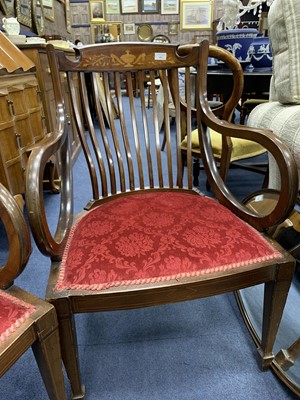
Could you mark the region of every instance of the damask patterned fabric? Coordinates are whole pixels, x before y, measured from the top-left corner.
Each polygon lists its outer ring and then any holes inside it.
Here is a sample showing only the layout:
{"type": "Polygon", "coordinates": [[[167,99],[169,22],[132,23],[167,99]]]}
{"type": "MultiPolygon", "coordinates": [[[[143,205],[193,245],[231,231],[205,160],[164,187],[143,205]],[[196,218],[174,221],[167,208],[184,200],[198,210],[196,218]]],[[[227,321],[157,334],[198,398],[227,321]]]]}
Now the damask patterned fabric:
{"type": "Polygon", "coordinates": [[[29,318],[32,313],[36,311],[35,307],[10,295],[6,292],[0,291],[0,343],[4,341],[8,337],[27,319],[29,318]]]}
{"type": "MultiPolygon", "coordinates": [[[[268,102],[255,107],[248,117],[247,125],[252,127],[270,129],[286,144],[291,151],[297,164],[299,180],[299,186],[300,184],[300,105],[292,105],[290,106],[284,105],[278,102],[268,102]]],[[[269,154],[269,188],[279,189],[281,180],[278,168],[274,158],[269,154]]]]}
{"type": "Polygon", "coordinates": [[[275,0],[271,6],[268,15],[268,29],[273,55],[273,75],[271,85],[271,100],[277,100],[283,104],[292,103],[300,103],[300,14],[300,0],[275,0]]]}
{"type": "Polygon", "coordinates": [[[75,225],[66,248],[56,290],[75,289],[100,290],[114,286],[138,284],[163,281],[182,277],[197,276],[217,271],[223,271],[281,256],[254,229],[243,222],[225,208],[212,199],[188,193],[176,192],[157,192],[144,194],[131,194],[108,202],[92,210],[75,225]]]}

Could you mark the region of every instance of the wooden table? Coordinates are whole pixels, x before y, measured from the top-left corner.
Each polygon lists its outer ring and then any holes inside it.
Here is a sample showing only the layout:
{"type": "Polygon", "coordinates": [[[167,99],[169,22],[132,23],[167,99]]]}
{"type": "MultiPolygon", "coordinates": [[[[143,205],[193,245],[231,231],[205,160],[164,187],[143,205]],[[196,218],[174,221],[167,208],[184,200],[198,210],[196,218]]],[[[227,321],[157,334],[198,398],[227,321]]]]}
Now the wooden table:
{"type": "MultiPolygon", "coordinates": [[[[270,82],[272,74],[272,70],[264,71],[257,71],[253,70],[252,72],[245,70],[244,73],[244,82],[243,97],[249,94],[254,94],[258,95],[269,92],[270,82]]],[[[228,69],[219,69],[214,69],[208,70],[207,75],[207,89],[208,93],[222,93],[225,97],[229,97],[231,93],[233,84],[232,72],[228,69]]]]}

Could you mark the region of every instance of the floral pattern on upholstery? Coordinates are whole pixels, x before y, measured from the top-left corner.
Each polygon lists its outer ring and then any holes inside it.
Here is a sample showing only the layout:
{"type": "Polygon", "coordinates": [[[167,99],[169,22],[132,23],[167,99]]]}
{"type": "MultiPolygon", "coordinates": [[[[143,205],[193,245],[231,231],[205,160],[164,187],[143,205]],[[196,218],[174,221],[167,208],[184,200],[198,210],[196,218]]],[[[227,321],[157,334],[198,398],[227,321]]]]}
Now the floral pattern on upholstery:
{"type": "Polygon", "coordinates": [[[8,294],[7,292],[0,291],[0,343],[4,341],[8,337],[27,319],[29,318],[32,313],[36,311],[36,307],[33,306],[8,294]]]}
{"type": "Polygon", "coordinates": [[[64,253],[56,290],[75,289],[100,290],[114,286],[138,284],[168,280],[184,277],[195,276],[231,269],[282,256],[274,250],[264,238],[250,226],[242,221],[219,203],[209,198],[182,192],[159,192],[132,194],[105,203],[92,210],[78,221],[72,231],[64,253]]]}

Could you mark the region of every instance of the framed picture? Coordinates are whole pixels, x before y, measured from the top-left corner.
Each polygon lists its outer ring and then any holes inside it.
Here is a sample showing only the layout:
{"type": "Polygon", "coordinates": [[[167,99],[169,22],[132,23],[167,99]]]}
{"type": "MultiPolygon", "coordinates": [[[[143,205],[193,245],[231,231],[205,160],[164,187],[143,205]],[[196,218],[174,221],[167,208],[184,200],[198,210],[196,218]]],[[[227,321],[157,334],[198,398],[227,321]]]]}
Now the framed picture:
{"type": "MultiPolygon", "coordinates": [[[[14,15],[15,11],[15,0],[4,0],[5,5],[4,7],[2,3],[2,6],[4,14],[8,16],[9,15],[14,15]],[[6,11],[6,12],[4,11],[5,9],[6,11]]],[[[3,0],[0,2],[3,3],[3,0]]]]}
{"type": "Polygon", "coordinates": [[[54,5],[53,0],[43,0],[43,5],[45,18],[53,22],[54,22],[54,5]]]}
{"type": "Polygon", "coordinates": [[[207,30],[212,28],[213,10],[213,0],[181,0],[180,5],[180,30],[207,30]]]}
{"type": "Polygon", "coordinates": [[[120,14],[120,0],[106,0],[106,14],[120,14]]]}
{"type": "Polygon", "coordinates": [[[133,34],[137,33],[136,32],[135,25],[134,23],[124,23],[123,29],[124,31],[124,35],[133,34]]]}
{"type": "Polygon", "coordinates": [[[178,23],[170,22],[168,24],[168,34],[171,35],[177,35],[178,33],[178,25],[179,25],[178,23]]]}
{"type": "Polygon", "coordinates": [[[101,43],[114,42],[118,42],[123,40],[123,26],[122,22],[116,21],[106,21],[104,22],[91,24],[91,29],[92,43],[101,43]]]}
{"type": "Polygon", "coordinates": [[[103,0],[90,0],[90,6],[91,22],[101,22],[105,21],[105,1],[103,0]]]}
{"type": "Polygon", "coordinates": [[[121,13],[124,14],[135,14],[139,12],[139,4],[138,0],[121,0],[121,13]]]}
{"type": "Polygon", "coordinates": [[[22,24],[27,26],[31,28],[32,27],[31,8],[31,0],[15,0],[16,2],[16,14],[18,21],[22,24]]]}
{"type": "Polygon", "coordinates": [[[70,4],[70,0],[65,0],[65,13],[66,31],[69,33],[71,33],[71,13],[70,4]]]}
{"type": "Polygon", "coordinates": [[[44,10],[43,5],[43,1],[41,0],[32,0],[32,27],[33,29],[39,36],[44,34],[45,32],[44,10]]]}
{"type": "Polygon", "coordinates": [[[178,14],[179,12],[179,0],[161,0],[161,14],[178,14]]]}
{"type": "Polygon", "coordinates": [[[141,3],[141,13],[145,14],[148,13],[159,13],[159,0],[142,0],[141,3]]]}

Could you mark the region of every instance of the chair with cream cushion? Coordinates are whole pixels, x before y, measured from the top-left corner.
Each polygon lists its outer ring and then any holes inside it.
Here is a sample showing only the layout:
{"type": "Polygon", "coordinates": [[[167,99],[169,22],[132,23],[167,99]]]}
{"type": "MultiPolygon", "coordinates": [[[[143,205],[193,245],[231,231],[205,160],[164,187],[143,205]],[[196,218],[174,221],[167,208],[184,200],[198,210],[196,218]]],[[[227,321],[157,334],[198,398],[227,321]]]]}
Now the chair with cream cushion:
{"type": "MultiPolygon", "coordinates": [[[[270,90],[270,102],[258,106],[250,113],[247,124],[252,127],[264,128],[271,129],[276,135],[282,139],[292,152],[298,167],[298,175],[300,171],[300,32],[299,28],[300,20],[300,0],[275,0],[271,6],[268,15],[269,35],[273,53],[273,73],[270,90]]],[[[269,156],[269,188],[278,188],[280,184],[280,178],[278,169],[272,156],[269,156]]]]}

